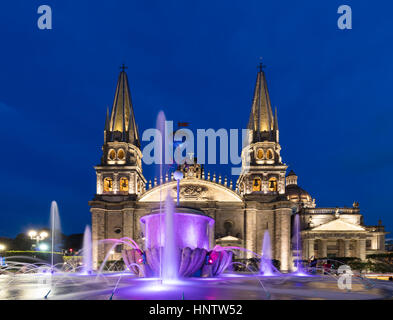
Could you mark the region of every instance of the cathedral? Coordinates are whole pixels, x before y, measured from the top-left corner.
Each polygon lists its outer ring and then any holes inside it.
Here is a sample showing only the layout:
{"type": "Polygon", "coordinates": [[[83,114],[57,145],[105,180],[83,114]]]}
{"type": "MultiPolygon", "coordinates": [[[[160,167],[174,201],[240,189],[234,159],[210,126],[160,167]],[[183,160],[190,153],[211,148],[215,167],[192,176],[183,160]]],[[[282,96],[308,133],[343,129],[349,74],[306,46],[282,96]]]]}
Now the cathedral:
{"type": "MultiPolygon", "coordinates": [[[[273,115],[265,74],[261,66],[257,74],[248,127],[249,131],[248,144],[242,149],[242,167],[240,176],[235,184],[220,176],[212,175],[197,163],[180,167],[184,177],[181,181],[179,194],[180,206],[215,219],[214,228],[209,240],[211,246],[238,246],[248,249],[236,258],[248,259],[255,256],[251,252],[261,253],[265,231],[268,230],[271,238],[272,258],[280,261],[280,269],[285,272],[293,269],[295,259],[346,257],[354,257],[364,260],[367,254],[384,252],[386,233],[381,223],[376,226],[365,226],[358,202],[354,202],[352,207],[333,207],[319,208],[310,194],[298,185],[298,177],[292,169],[287,175],[287,167],[280,155],[279,131],[277,109],[273,115]],[[293,244],[295,215],[298,215],[300,223],[301,254],[293,244]]],[[[140,218],[160,208],[161,195],[169,193],[176,199],[177,183],[170,173],[148,182],[143,174],[141,145],[127,75],[123,67],[119,74],[112,109],[107,111],[101,162],[95,168],[97,180],[95,198],[89,202],[92,219],[93,257],[95,269],[101,263],[110,247],[98,240],[108,239],[133,238],[143,249],[144,243],[144,235],[140,222],[140,218]]],[[[122,258],[122,247],[118,246],[110,254],[110,261],[122,258]]]]}

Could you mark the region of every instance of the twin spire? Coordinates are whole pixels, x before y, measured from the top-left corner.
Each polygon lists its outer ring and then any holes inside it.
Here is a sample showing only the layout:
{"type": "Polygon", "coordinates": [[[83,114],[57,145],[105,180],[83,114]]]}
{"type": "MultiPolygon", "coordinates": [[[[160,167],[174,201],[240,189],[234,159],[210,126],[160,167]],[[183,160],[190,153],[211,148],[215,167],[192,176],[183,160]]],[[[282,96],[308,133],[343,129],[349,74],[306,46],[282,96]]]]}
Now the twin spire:
{"type": "Polygon", "coordinates": [[[274,118],[273,116],[269,93],[266,79],[262,64],[261,62],[258,73],[255,86],[251,112],[248,125],[248,129],[253,132],[253,142],[262,141],[273,141],[278,142],[278,131],[277,108],[275,111],[274,118]]]}
{"type": "MultiPolygon", "coordinates": [[[[114,100],[110,117],[108,109],[105,126],[106,141],[122,141],[130,143],[140,147],[138,129],[135,120],[128,80],[125,70],[127,68],[123,65],[119,75],[114,100]]],[[[274,141],[278,143],[278,128],[277,109],[275,109],[275,113],[273,118],[272,109],[266,79],[262,63],[260,63],[255,86],[251,112],[248,125],[248,129],[253,132],[253,142],[266,141],[274,141]]]]}
{"type": "Polygon", "coordinates": [[[138,130],[135,120],[128,80],[125,70],[127,68],[123,65],[121,68],[122,70],[119,75],[116,88],[112,109],[110,117],[108,109],[105,127],[106,137],[106,141],[121,141],[133,144],[139,147],[140,145],[138,130]]]}

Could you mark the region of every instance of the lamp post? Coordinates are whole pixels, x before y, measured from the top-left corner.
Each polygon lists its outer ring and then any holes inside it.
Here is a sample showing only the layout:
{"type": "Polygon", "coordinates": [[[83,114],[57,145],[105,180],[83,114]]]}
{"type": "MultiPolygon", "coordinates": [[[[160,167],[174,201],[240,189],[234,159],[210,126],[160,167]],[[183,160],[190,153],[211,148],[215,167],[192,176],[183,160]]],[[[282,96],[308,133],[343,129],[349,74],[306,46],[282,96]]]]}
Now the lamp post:
{"type": "Polygon", "coordinates": [[[46,239],[49,235],[46,231],[42,231],[38,233],[36,230],[31,230],[28,232],[28,236],[29,236],[31,240],[35,240],[36,242],[35,247],[38,247],[40,241],[46,239]]]}
{"type": "Polygon", "coordinates": [[[179,206],[179,201],[180,185],[180,180],[184,179],[183,178],[183,174],[180,170],[176,170],[174,173],[174,178],[177,182],[177,206],[179,206]]]}

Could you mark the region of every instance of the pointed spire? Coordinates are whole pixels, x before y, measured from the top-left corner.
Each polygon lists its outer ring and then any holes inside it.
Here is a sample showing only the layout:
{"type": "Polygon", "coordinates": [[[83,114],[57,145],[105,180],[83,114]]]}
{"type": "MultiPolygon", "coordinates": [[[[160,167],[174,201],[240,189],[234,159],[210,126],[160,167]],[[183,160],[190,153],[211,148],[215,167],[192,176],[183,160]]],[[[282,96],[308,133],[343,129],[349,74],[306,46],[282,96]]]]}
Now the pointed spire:
{"type": "Polygon", "coordinates": [[[278,120],[277,111],[277,107],[275,107],[274,122],[273,131],[275,136],[275,140],[278,144],[279,142],[279,135],[278,120]]]}
{"type": "Polygon", "coordinates": [[[125,71],[126,67],[124,65],[120,68],[122,69],[119,75],[114,99],[112,109],[109,126],[109,129],[111,132],[118,131],[122,133],[122,140],[139,146],[139,137],[134,115],[131,96],[127,75],[125,71]]]}
{"type": "Polygon", "coordinates": [[[105,124],[105,131],[107,131],[108,133],[109,129],[109,122],[110,124],[109,115],[109,107],[107,107],[107,110],[105,124]]]}
{"type": "Polygon", "coordinates": [[[278,130],[278,126],[277,111],[277,107],[275,107],[274,120],[274,124],[273,128],[274,132],[276,130],[278,130]]]}
{"type": "Polygon", "coordinates": [[[255,86],[251,112],[248,127],[248,129],[252,130],[255,132],[268,132],[268,136],[270,136],[270,133],[273,128],[273,117],[270,99],[266,81],[265,74],[263,70],[264,66],[261,62],[258,73],[255,86]]]}

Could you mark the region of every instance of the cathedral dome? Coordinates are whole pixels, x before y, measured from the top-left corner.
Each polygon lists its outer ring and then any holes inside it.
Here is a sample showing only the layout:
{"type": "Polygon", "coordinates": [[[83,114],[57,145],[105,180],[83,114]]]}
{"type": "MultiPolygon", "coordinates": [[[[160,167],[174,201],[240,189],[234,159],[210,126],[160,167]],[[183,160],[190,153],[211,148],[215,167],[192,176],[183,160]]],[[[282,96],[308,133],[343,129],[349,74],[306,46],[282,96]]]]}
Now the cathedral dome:
{"type": "Polygon", "coordinates": [[[288,199],[289,200],[298,204],[302,204],[306,207],[314,207],[315,205],[312,198],[309,193],[305,190],[298,186],[297,181],[297,175],[295,174],[293,170],[292,169],[288,175],[287,174],[286,181],[286,195],[288,199]]]}

